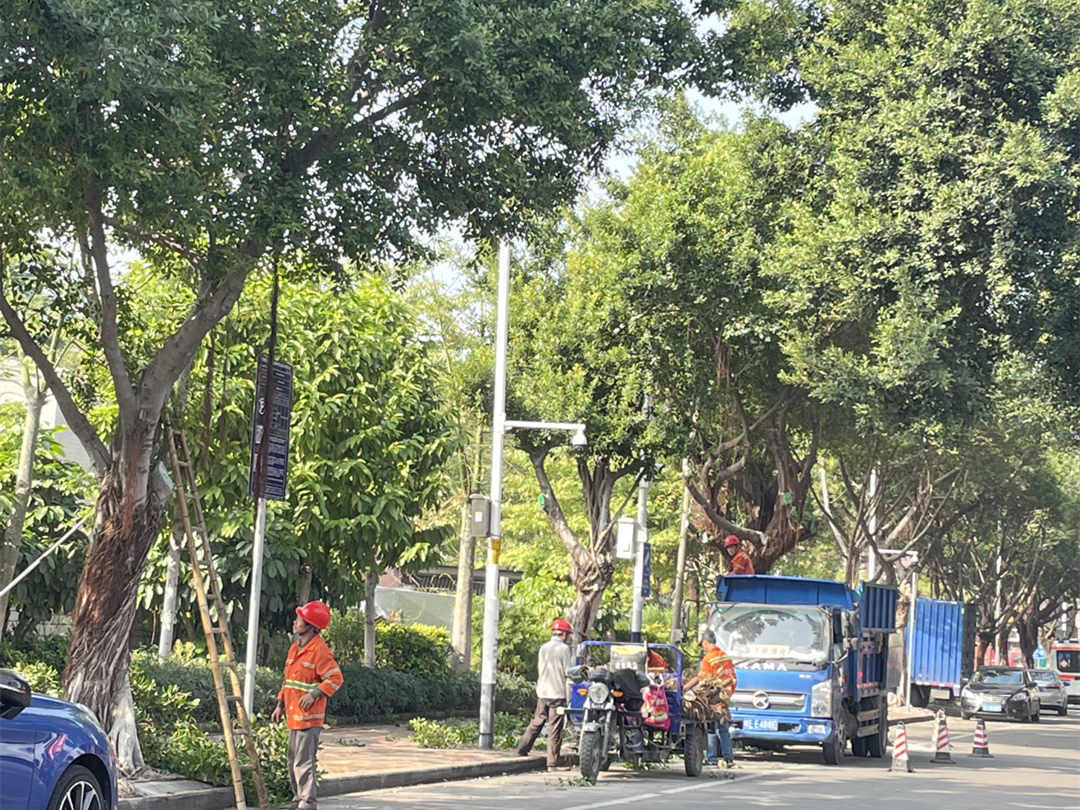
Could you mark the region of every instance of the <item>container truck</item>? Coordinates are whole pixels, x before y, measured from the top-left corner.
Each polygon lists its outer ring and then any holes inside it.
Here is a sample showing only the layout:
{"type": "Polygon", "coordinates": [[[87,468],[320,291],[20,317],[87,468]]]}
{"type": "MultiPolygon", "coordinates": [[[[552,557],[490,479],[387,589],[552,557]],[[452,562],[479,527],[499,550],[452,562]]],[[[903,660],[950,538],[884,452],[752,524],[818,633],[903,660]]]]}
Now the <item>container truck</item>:
{"type": "Polygon", "coordinates": [[[958,701],[962,684],[973,673],[976,638],[976,613],[974,605],[918,597],[916,601],[913,638],[905,632],[911,657],[911,701],[914,706],[926,707],[933,701],[958,701]]]}
{"type": "Polygon", "coordinates": [[[820,745],[825,763],[838,765],[847,754],[848,741],[855,757],[882,757],[886,749],[888,704],[885,684],[888,655],[888,635],[894,632],[897,591],[895,587],[864,584],[857,592],[838,581],[767,575],[733,575],[719,578],[716,603],[711,608],[708,625],[716,634],[717,644],[732,657],[738,680],[732,699],[732,737],[762,748],[778,749],[791,745],[820,745]]]}

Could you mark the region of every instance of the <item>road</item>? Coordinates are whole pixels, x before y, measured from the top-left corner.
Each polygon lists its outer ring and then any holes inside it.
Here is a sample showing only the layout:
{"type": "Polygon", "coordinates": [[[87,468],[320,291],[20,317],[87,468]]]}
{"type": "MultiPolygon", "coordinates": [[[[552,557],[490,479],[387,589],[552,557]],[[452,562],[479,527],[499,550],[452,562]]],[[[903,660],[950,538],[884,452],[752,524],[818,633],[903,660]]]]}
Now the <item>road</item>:
{"type": "Polygon", "coordinates": [[[603,810],[645,806],[651,810],[663,806],[692,810],[723,806],[836,810],[840,803],[877,810],[934,808],[938,810],[996,810],[1000,808],[1080,808],[1080,711],[1074,706],[1067,718],[1044,714],[1040,725],[994,722],[988,724],[992,760],[970,757],[974,721],[949,720],[954,765],[930,764],[932,722],[908,726],[915,773],[888,773],[888,760],[848,760],[841,768],[820,765],[820,753],[811,749],[795,749],[778,754],[740,757],[734,772],[707,768],[704,777],[691,780],[683,774],[680,760],[665,768],[638,773],[623,771],[617,764],[593,786],[581,783],[574,771],[564,771],[482,779],[327,797],[319,802],[320,810],[443,810],[458,808],[473,810],[603,810]]]}

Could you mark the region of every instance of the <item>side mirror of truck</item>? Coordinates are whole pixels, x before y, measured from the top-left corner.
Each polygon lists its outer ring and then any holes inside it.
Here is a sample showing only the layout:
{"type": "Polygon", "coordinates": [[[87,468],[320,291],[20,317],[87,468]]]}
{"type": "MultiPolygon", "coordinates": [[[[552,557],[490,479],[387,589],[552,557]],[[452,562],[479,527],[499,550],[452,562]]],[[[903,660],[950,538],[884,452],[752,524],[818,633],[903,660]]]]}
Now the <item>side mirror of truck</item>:
{"type": "Polygon", "coordinates": [[[843,614],[839,612],[834,612],[831,614],[832,634],[832,639],[834,644],[841,644],[845,638],[844,627],[843,614]]]}

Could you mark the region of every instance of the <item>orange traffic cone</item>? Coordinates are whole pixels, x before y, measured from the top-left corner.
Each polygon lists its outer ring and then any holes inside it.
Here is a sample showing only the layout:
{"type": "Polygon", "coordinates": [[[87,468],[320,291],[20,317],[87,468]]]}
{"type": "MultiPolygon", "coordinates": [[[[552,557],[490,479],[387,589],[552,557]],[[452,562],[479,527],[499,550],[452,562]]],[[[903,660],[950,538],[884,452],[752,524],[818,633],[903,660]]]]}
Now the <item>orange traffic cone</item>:
{"type": "Polygon", "coordinates": [[[984,719],[979,718],[974,733],[973,741],[972,756],[983,758],[993,758],[989,750],[988,736],[984,719]]]}
{"type": "Polygon", "coordinates": [[[937,714],[936,722],[935,741],[935,753],[930,761],[934,763],[955,763],[950,754],[951,747],[945,714],[943,710],[939,710],[937,714]]]}
{"type": "Polygon", "coordinates": [[[905,727],[903,723],[900,723],[897,728],[896,735],[893,746],[892,757],[889,771],[894,771],[903,770],[908,773],[914,772],[908,750],[908,746],[905,727]]]}

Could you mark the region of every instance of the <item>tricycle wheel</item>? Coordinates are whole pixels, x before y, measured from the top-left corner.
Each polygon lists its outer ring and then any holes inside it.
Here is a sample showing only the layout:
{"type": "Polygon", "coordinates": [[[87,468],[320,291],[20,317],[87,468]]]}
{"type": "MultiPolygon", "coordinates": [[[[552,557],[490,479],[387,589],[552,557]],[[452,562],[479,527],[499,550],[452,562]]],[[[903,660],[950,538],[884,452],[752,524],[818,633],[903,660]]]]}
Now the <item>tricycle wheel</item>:
{"type": "Polygon", "coordinates": [[[591,784],[595,784],[600,768],[600,763],[606,753],[601,751],[601,735],[598,729],[597,731],[584,732],[581,739],[579,752],[580,770],[582,777],[591,784]]]}
{"type": "Polygon", "coordinates": [[[701,725],[695,725],[687,729],[687,734],[684,743],[684,763],[686,775],[692,777],[700,776],[704,769],[706,737],[701,725]]]}

